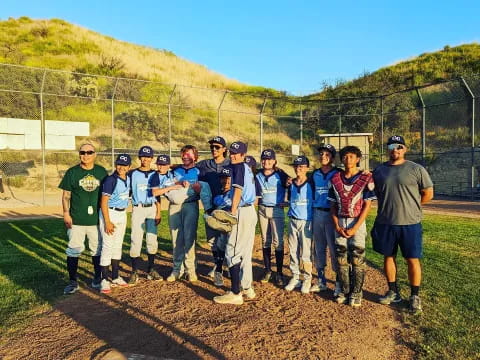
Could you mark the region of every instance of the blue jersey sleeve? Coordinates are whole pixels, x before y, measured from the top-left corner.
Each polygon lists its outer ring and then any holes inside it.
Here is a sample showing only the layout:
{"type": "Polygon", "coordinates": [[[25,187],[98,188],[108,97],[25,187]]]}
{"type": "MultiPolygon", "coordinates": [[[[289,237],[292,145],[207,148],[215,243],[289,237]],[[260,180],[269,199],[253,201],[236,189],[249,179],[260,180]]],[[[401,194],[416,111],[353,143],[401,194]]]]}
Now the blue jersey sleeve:
{"type": "Polygon", "coordinates": [[[105,195],[111,196],[113,193],[115,189],[116,184],[116,180],[114,176],[112,175],[107,177],[106,177],[102,185],[102,194],[105,195]]]}
{"type": "Polygon", "coordinates": [[[232,187],[234,187],[243,188],[245,184],[244,185],[245,177],[245,168],[244,163],[240,163],[238,164],[233,164],[232,167],[232,187]]]}
{"type": "Polygon", "coordinates": [[[282,170],[278,170],[278,172],[280,180],[282,186],[286,188],[287,186],[287,181],[289,176],[282,170]]]}
{"type": "Polygon", "coordinates": [[[259,182],[257,177],[254,178],[255,183],[255,187],[256,197],[262,197],[262,191],[261,186],[259,182]]]}

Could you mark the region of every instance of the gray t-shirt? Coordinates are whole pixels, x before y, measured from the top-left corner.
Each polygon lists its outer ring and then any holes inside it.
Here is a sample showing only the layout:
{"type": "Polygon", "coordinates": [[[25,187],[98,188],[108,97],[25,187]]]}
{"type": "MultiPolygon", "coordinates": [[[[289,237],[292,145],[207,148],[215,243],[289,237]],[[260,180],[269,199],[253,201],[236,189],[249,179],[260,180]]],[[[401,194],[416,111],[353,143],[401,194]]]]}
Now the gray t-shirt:
{"type": "Polygon", "coordinates": [[[421,203],[421,190],[433,187],[431,179],[425,168],[418,164],[407,160],[402,165],[391,165],[387,162],[380,165],[373,171],[373,176],[378,203],[378,210],[376,222],[383,224],[396,225],[408,225],[420,223],[422,218],[421,203]]]}

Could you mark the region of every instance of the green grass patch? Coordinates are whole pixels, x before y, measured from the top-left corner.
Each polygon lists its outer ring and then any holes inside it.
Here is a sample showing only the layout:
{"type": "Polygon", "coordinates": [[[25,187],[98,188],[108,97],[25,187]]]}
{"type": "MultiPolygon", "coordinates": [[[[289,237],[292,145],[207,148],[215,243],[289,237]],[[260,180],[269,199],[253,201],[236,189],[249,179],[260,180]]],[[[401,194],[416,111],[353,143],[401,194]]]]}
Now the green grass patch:
{"type": "MultiPolygon", "coordinates": [[[[478,334],[480,330],[479,310],[480,298],[480,261],[478,220],[450,217],[428,215],[424,222],[424,257],[423,261],[424,278],[421,290],[425,312],[420,316],[412,316],[406,313],[400,313],[405,325],[400,338],[414,349],[419,359],[477,359],[480,352],[480,344],[478,334]]],[[[63,297],[63,288],[67,281],[65,261],[66,236],[62,220],[57,219],[43,220],[15,221],[0,223],[0,320],[0,331],[5,334],[12,333],[29,324],[33,318],[50,310],[54,302],[63,297]]],[[[159,228],[159,246],[161,250],[167,251],[171,250],[171,241],[168,229],[167,214],[163,212],[163,220],[159,228]]],[[[79,280],[87,284],[92,276],[92,265],[88,256],[83,254],[79,266],[79,280]]],[[[407,272],[404,261],[399,261],[399,282],[403,297],[407,298],[409,294],[407,272]]],[[[371,264],[381,270],[383,264],[383,258],[371,250],[371,241],[368,241],[367,256],[371,264]]],[[[124,246],[124,259],[128,261],[130,226],[128,226],[124,246]]],[[[202,242],[205,238],[203,219],[200,216],[198,237],[202,242]]],[[[368,228],[372,228],[373,216],[368,218],[368,228]]]]}

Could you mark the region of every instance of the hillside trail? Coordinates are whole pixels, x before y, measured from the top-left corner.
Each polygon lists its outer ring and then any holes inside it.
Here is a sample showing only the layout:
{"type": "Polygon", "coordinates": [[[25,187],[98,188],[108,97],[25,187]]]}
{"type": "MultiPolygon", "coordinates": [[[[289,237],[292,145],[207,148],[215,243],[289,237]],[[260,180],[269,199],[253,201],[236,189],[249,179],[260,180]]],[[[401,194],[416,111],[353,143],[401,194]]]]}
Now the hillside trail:
{"type": "MultiPolygon", "coordinates": [[[[242,306],[216,304],[211,300],[215,295],[223,293],[227,288],[217,288],[206,275],[210,268],[211,254],[206,248],[198,247],[198,265],[199,281],[193,284],[183,280],[173,283],[148,281],[144,276],[136,286],[115,289],[106,296],[82,284],[79,292],[61,299],[46,313],[36,318],[28,327],[12,336],[0,338],[0,359],[151,359],[313,359],[412,359],[415,353],[401,340],[402,325],[400,319],[407,303],[394,308],[378,304],[378,297],[386,291],[385,280],[379,270],[368,266],[364,291],[364,301],[359,309],[333,302],[333,282],[329,281],[329,290],[321,293],[304,295],[298,291],[288,292],[270,283],[254,282],[257,298],[245,302],[242,306]]],[[[261,244],[257,237],[254,252],[254,278],[258,280],[262,273],[261,244]]],[[[158,260],[160,273],[165,277],[169,274],[171,259],[170,253],[161,253],[158,260]]],[[[122,265],[121,275],[128,277],[130,267],[122,265]]],[[[327,270],[327,277],[332,280],[332,273],[327,270]]],[[[229,287],[229,280],[225,279],[225,285],[229,287]]]]}

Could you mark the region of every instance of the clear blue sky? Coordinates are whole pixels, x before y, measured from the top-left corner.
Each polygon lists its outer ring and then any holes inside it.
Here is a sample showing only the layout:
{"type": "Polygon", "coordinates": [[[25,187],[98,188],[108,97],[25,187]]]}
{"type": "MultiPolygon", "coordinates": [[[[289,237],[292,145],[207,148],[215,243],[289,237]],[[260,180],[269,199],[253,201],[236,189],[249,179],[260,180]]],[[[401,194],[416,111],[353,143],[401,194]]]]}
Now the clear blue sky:
{"type": "Polygon", "coordinates": [[[427,0],[421,1],[322,1],[283,1],[210,1],[206,0],[188,1],[123,1],[94,1],[90,0],[66,1],[1,0],[0,18],[27,16],[36,19],[59,18],[121,40],[169,50],[186,59],[202,64],[215,71],[248,84],[266,86],[300,95],[319,90],[323,81],[334,83],[336,79],[353,79],[365,71],[371,71],[420,54],[440,49],[447,45],[455,46],[463,43],[480,42],[480,0],[434,1],[427,0]]]}

